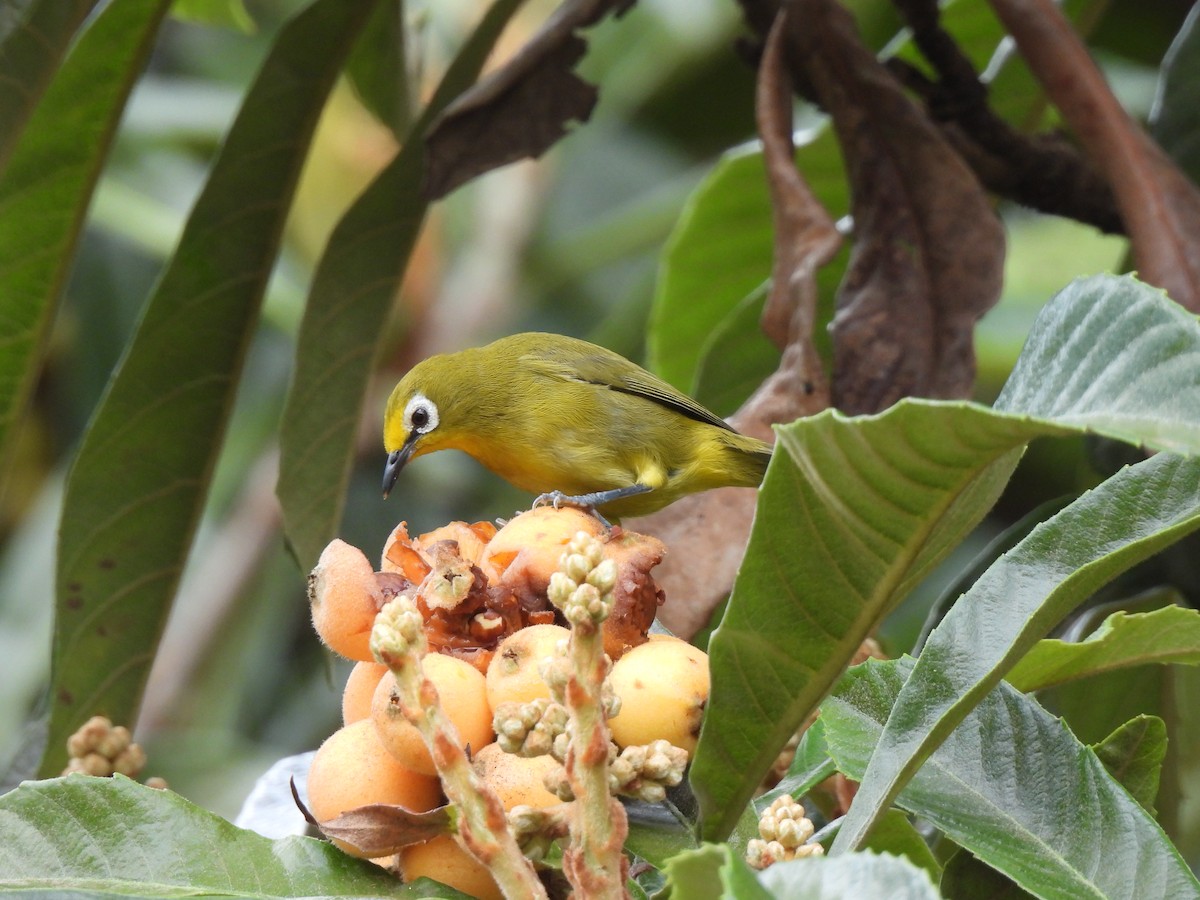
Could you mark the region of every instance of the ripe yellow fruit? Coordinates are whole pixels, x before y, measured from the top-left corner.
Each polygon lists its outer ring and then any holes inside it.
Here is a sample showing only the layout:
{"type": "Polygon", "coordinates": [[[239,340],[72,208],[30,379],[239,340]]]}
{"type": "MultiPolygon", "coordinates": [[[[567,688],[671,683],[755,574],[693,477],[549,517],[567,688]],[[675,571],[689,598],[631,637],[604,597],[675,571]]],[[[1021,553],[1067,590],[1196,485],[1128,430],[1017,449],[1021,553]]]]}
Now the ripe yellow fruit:
{"type": "Polygon", "coordinates": [[[608,722],[614,741],[621,747],[648,744],[661,738],[692,753],[695,748],[710,685],[707,657],[704,652],[680,640],[654,640],[633,648],[615,663],[609,677],[612,689],[622,702],[619,714],[608,722]]]}
{"type": "Polygon", "coordinates": [[[347,680],[343,694],[342,708],[343,724],[347,725],[369,717],[374,692],[381,678],[388,670],[388,666],[375,662],[360,662],[353,667],[347,680]]]}
{"type": "MultiPolygon", "coordinates": [[[[422,665],[425,676],[436,688],[441,708],[454,726],[462,745],[477,750],[493,741],[491,708],[488,703],[485,678],[475,667],[459,659],[442,654],[431,653],[422,658],[422,665]]],[[[372,698],[371,719],[381,742],[388,752],[405,767],[426,775],[436,775],[436,767],[419,730],[407,720],[392,697],[396,679],[390,671],[382,675],[372,698]]]]}
{"type": "Polygon", "coordinates": [[[560,766],[551,756],[522,757],[504,751],[497,742],[483,748],[474,756],[473,763],[475,770],[496,793],[505,809],[509,810],[518,805],[527,805],[537,808],[553,806],[562,801],[544,786],[544,778],[560,766]]]}
{"type": "Polygon", "coordinates": [[[441,802],[441,788],[437,779],[422,775],[402,766],[389,755],[380,742],[371,721],[365,719],[335,731],[319,748],[310,767],[307,783],[310,810],[317,821],[326,821],[357,807],[378,803],[398,805],[417,812],[431,810],[441,802]]]}
{"type": "Polygon", "coordinates": [[[382,604],[382,594],[370,562],[360,550],[340,540],[334,540],[323,551],[309,579],[308,591],[314,627],[322,641],[331,649],[344,657],[359,661],[374,661],[369,646],[370,633],[376,616],[382,604]]]}
{"type": "Polygon", "coordinates": [[[539,698],[550,698],[550,691],[538,671],[542,660],[555,654],[556,644],[569,638],[570,633],[567,628],[551,624],[530,625],[515,632],[500,643],[487,669],[486,680],[487,698],[493,711],[503,702],[526,703],[539,698]]]}
{"type": "Polygon", "coordinates": [[[600,535],[604,529],[596,517],[582,510],[568,507],[556,510],[548,506],[526,511],[515,517],[499,530],[483,551],[482,568],[490,583],[524,583],[534,592],[544,592],[552,574],[558,570],[560,558],[570,540],[581,530],[592,536],[600,535]]]}
{"type": "Polygon", "coordinates": [[[503,894],[488,870],[465,850],[449,835],[441,835],[426,842],[403,848],[398,855],[399,868],[405,882],[411,882],[423,876],[428,877],[482,900],[504,900],[503,894]]]}

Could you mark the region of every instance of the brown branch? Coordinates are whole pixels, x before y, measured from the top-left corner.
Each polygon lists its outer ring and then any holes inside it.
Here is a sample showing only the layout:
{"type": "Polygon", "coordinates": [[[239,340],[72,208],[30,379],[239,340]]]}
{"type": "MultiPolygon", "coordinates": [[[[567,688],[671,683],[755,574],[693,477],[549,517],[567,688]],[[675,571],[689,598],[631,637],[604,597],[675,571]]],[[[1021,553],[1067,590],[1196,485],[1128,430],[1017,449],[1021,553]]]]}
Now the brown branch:
{"type": "Polygon", "coordinates": [[[941,25],[937,0],[894,0],[897,7],[910,26],[915,44],[937,73],[938,81],[933,81],[901,59],[889,60],[888,67],[906,86],[925,99],[927,110],[990,191],[1042,212],[1069,217],[1111,233],[1124,233],[1123,224],[1107,181],[1068,140],[1057,134],[1024,135],[1006,122],[987,105],[987,92],[970,61],[941,25]]]}
{"type": "Polygon", "coordinates": [[[1051,0],[991,0],[991,5],[1015,41],[1027,63],[1078,138],[1093,162],[1102,169],[1112,187],[1128,232],[1141,278],[1166,289],[1171,297],[1196,313],[1200,306],[1200,191],[1120,106],[1075,30],[1051,0]]]}
{"type": "MultiPolygon", "coordinates": [[[[921,97],[940,131],[989,191],[1033,209],[1087,223],[1109,233],[1124,233],[1124,227],[1106,178],[1083,157],[1074,145],[1057,133],[1027,135],[1015,130],[987,106],[987,92],[972,66],[948,33],[941,29],[934,0],[897,0],[897,6],[908,19],[917,45],[938,74],[936,81],[901,59],[888,60],[887,66],[904,86],[921,97]]],[[[762,43],[782,0],[740,0],[745,21],[757,37],[757,45],[742,42],[742,54],[756,63],[762,52],[762,43]]],[[[790,70],[799,95],[812,102],[819,102],[799,59],[789,58],[790,70]]]]}

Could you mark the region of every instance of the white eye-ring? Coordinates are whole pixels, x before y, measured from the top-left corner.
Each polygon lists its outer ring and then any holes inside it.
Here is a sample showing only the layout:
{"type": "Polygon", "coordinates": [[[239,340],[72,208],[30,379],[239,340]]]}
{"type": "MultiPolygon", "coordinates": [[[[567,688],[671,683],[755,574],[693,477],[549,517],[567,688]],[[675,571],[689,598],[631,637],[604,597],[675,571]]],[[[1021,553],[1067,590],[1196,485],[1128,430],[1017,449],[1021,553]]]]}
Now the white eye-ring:
{"type": "Polygon", "coordinates": [[[437,405],[422,394],[418,393],[411,398],[405,408],[403,419],[406,432],[427,433],[438,427],[439,417],[437,405]]]}

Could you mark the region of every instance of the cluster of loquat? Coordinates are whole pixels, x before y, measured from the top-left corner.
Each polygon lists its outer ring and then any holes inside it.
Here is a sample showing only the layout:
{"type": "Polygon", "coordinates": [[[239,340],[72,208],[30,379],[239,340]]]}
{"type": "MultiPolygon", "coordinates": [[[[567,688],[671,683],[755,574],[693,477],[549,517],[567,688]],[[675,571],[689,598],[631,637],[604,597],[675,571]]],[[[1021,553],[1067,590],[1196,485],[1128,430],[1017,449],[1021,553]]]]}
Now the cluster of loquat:
{"type": "MultiPolygon", "coordinates": [[[[332,650],[356,662],[343,693],[343,726],[324,742],[314,758],[308,778],[309,810],[320,824],[372,804],[388,804],[417,814],[446,804],[438,769],[425,738],[398,697],[395,673],[371,655],[370,636],[378,611],[401,593],[412,598],[422,618],[428,651],[420,660],[424,679],[436,692],[428,698],[451,723],[459,745],[467,750],[474,770],[508,811],[521,807],[547,811],[573,799],[562,768],[563,752],[507,752],[494,731],[521,732],[519,716],[554,703],[546,665],[564,656],[571,632],[561,611],[549,600],[552,580],[565,562],[567,546],[581,532],[599,542],[601,556],[612,563],[611,605],[602,624],[603,650],[611,662],[603,691],[610,696],[608,730],[614,746],[609,758],[614,772],[638,757],[639,748],[667,745],[683,761],[694,749],[709,685],[706,654],[679,639],[647,633],[663,596],[649,573],[665,552],[657,539],[607,526],[584,511],[541,507],[519,515],[499,530],[488,523],[453,523],[411,540],[403,523],[389,536],[378,572],[360,551],[338,540],[328,545],[310,579],[313,622],[320,637],[332,650]]],[[[481,898],[502,896],[492,874],[451,833],[408,844],[376,862],[395,868],[406,881],[425,875],[481,898]]],[[[643,798],[661,797],[661,787],[635,774],[609,777],[618,793],[630,783],[650,785],[643,798]]],[[[349,842],[334,841],[353,855],[368,855],[349,842]]]]}

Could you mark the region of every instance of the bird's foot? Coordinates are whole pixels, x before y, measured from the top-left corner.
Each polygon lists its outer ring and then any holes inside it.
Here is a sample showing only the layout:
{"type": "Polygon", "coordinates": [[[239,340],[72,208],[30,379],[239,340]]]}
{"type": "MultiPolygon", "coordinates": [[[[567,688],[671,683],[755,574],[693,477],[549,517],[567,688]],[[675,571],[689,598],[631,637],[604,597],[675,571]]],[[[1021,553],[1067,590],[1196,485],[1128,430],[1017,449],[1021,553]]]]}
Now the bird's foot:
{"type": "Polygon", "coordinates": [[[534,501],[532,507],[552,506],[556,510],[566,506],[580,509],[590,513],[598,519],[606,528],[611,529],[613,525],[596,509],[596,498],[601,495],[594,493],[575,496],[566,494],[558,490],[540,494],[534,501]]]}

